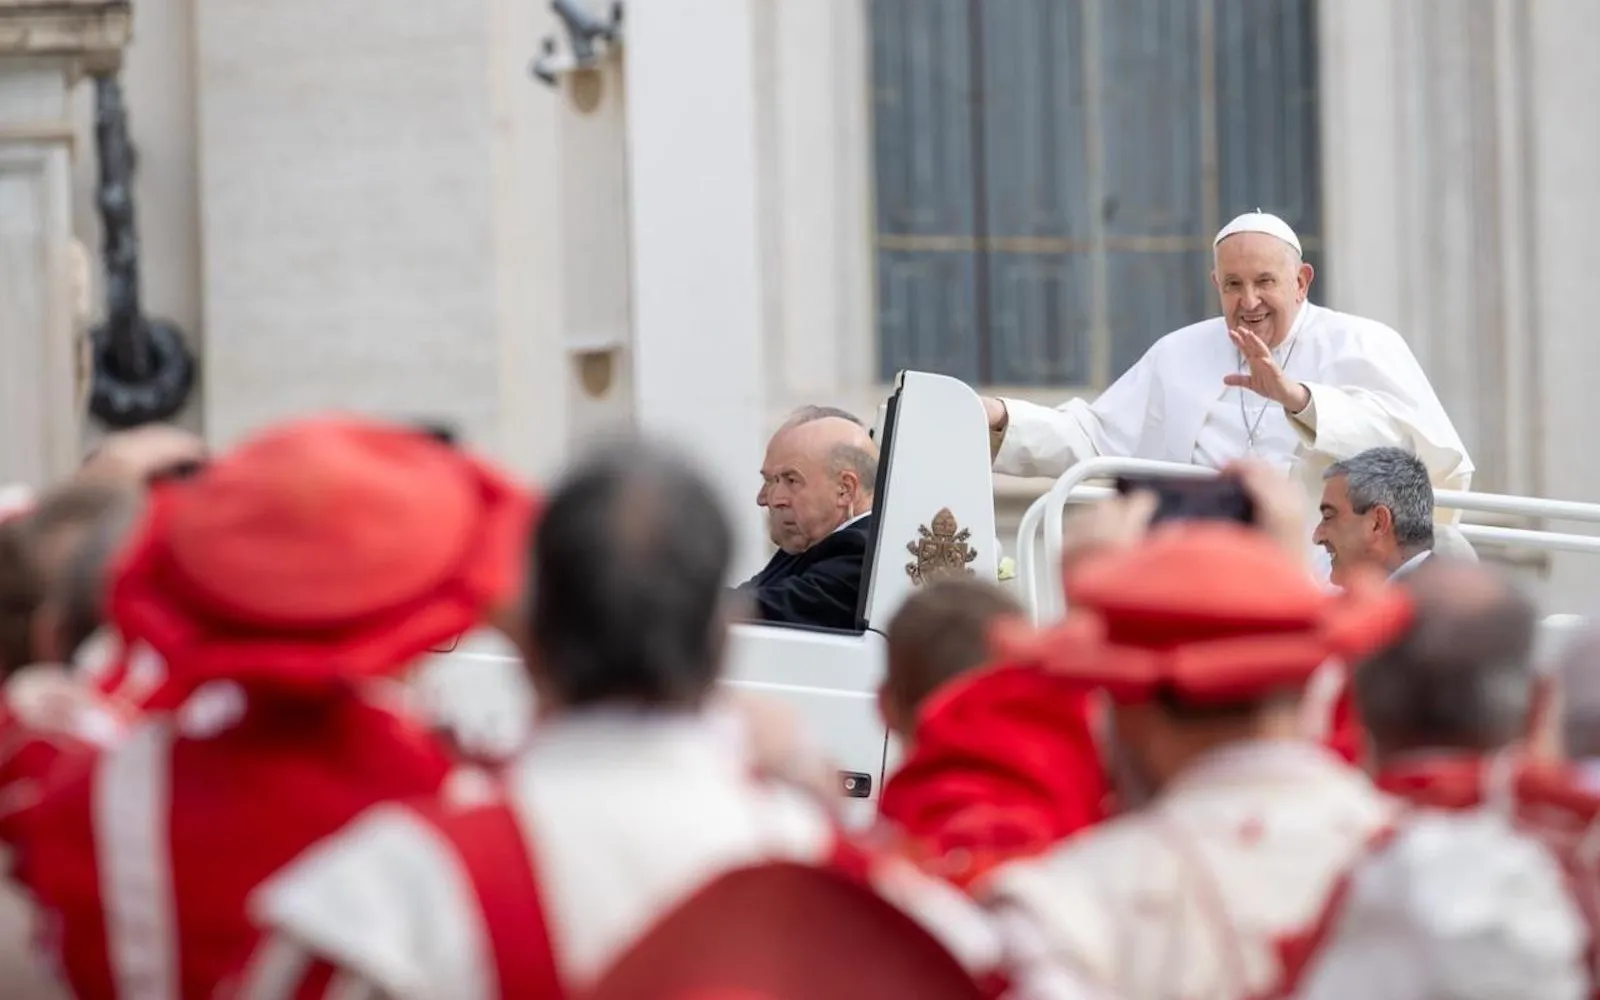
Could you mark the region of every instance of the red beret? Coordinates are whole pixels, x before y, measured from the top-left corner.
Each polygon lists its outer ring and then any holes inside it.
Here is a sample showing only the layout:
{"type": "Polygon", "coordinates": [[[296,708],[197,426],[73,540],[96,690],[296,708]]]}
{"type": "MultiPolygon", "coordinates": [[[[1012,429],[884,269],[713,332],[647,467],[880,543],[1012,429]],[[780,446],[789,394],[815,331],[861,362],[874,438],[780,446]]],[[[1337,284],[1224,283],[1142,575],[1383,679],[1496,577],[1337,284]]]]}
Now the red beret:
{"type": "Polygon", "coordinates": [[[1399,634],[1410,621],[1411,605],[1403,593],[1375,576],[1356,579],[1341,595],[1325,591],[1299,564],[1266,536],[1245,527],[1219,523],[1189,523],[1160,529],[1134,548],[1091,557],[1068,578],[1065,591],[1072,613],[1058,626],[1028,635],[1001,636],[1000,643],[1010,654],[1036,658],[1053,670],[1105,689],[1116,701],[1144,701],[1163,689],[1189,703],[1214,704],[1253,700],[1282,688],[1302,686],[1328,658],[1348,659],[1367,654],[1399,634]]]}
{"type": "Polygon", "coordinates": [[[263,433],[215,461],[195,478],[156,486],[140,525],[114,571],[109,614],[127,642],[144,641],[164,656],[173,684],[186,688],[217,677],[294,686],[393,673],[438,644],[472,628],[519,589],[533,498],[481,461],[415,430],[353,418],[324,418],[295,422],[263,433]]]}

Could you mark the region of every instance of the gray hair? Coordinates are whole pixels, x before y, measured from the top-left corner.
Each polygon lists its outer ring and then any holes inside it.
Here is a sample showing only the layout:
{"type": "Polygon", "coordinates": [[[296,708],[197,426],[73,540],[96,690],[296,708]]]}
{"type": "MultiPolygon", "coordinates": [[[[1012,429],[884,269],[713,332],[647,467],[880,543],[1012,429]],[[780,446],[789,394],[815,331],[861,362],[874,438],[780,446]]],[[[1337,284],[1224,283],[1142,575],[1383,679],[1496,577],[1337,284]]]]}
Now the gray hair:
{"type": "Polygon", "coordinates": [[[1570,759],[1588,759],[1600,756],[1600,627],[1589,623],[1571,639],[1557,660],[1554,670],[1558,683],[1559,700],[1561,708],[1560,725],[1563,749],[1570,759]]]}
{"type": "MultiPolygon", "coordinates": [[[[869,497],[874,493],[880,458],[871,449],[854,444],[838,444],[831,449],[828,456],[828,467],[831,474],[836,476],[848,470],[856,475],[865,494],[869,497]]],[[[866,431],[866,426],[858,417],[846,410],[836,407],[817,405],[807,405],[796,410],[784,423],[784,428],[792,428],[824,419],[840,419],[866,431]]]]}
{"type": "Polygon", "coordinates": [[[795,410],[785,422],[784,427],[793,427],[823,419],[841,419],[864,429],[867,427],[862,420],[849,411],[836,407],[816,405],[808,405],[795,410]]]}
{"type": "Polygon", "coordinates": [[[1377,447],[1333,464],[1324,473],[1325,480],[1341,476],[1346,477],[1348,495],[1353,509],[1362,515],[1380,505],[1388,509],[1392,515],[1395,540],[1402,549],[1414,552],[1433,548],[1434,493],[1427,468],[1414,454],[1397,447],[1377,447]]]}
{"type": "Polygon", "coordinates": [[[1403,636],[1356,667],[1352,683],[1357,710],[1381,755],[1421,749],[1498,750],[1524,736],[1532,707],[1537,673],[1532,662],[1538,615],[1532,602],[1520,590],[1479,565],[1433,556],[1405,581],[1415,601],[1415,617],[1403,636]]]}
{"type": "Polygon", "coordinates": [[[878,456],[867,449],[854,445],[840,444],[830,450],[828,463],[830,472],[836,476],[848,470],[857,476],[863,493],[869,497],[874,494],[879,465],[878,456]]]}

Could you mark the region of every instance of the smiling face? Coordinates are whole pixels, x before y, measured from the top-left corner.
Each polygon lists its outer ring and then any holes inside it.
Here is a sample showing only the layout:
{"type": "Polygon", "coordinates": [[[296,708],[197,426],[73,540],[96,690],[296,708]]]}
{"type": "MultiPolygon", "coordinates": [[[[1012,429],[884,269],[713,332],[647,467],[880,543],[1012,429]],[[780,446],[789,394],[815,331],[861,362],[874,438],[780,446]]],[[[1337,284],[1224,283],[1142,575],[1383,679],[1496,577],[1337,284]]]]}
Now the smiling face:
{"type": "Polygon", "coordinates": [[[1331,583],[1345,587],[1358,567],[1375,567],[1390,573],[1404,561],[1404,556],[1394,537],[1392,512],[1385,506],[1375,505],[1363,512],[1356,510],[1349,495],[1348,476],[1336,475],[1326,480],[1320,504],[1320,518],[1312,539],[1329,553],[1331,563],[1331,583]]]}
{"type": "Polygon", "coordinates": [[[1213,281],[1219,293],[1222,310],[1230,328],[1243,329],[1255,334],[1269,347],[1276,347],[1285,340],[1308,293],[1314,274],[1310,265],[1303,263],[1292,247],[1275,237],[1263,233],[1245,232],[1226,237],[1215,249],[1213,281]]]}

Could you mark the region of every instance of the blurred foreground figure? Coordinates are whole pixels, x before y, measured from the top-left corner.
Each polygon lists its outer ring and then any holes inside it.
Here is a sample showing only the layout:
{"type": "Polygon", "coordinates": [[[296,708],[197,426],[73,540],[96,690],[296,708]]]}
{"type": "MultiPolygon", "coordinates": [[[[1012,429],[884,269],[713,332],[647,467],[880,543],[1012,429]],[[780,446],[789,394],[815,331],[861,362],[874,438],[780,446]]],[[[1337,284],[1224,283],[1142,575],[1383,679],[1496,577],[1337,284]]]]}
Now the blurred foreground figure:
{"type": "Polygon", "coordinates": [[[1409,580],[1417,605],[1416,621],[1400,641],[1362,665],[1355,675],[1355,693],[1373,745],[1379,786],[1411,805],[1358,868],[1342,901],[1330,914],[1331,931],[1302,995],[1317,1000],[1574,1000],[1592,994],[1591,970],[1585,968],[1600,891],[1600,864],[1585,843],[1600,812],[1600,799],[1581,789],[1574,773],[1526,758],[1520,751],[1536,701],[1536,677],[1531,661],[1537,620],[1532,604],[1484,568],[1439,560],[1420,567],[1409,580]]]}
{"type": "Polygon", "coordinates": [[[1338,878],[1366,840],[1389,820],[1393,809],[1363,776],[1325,749],[1297,738],[1301,690],[1324,659],[1363,653],[1393,635],[1407,621],[1406,601],[1376,578],[1358,578],[1341,597],[1325,594],[1283,548],[1259,532],[1231,525],[1194,523],[1160,528],[1129,549],[1088,556],[1067,577],[1068,603],[1076,610],[1061,626],[1016,644],[1060,674],[1105,691],[1112,703],[1118,751],[1154,794],[1148,803],[1068,841],[1043,857],[999,867],[977,889],[1006,929],[1013,983],[1027,997],[1218,1000],[1269,996],[1293,983],[1302,959],[1292,942],[1309,934],[1338,878]]]}
{"type": "Polygon", "coordinates": [[[1554,667],[1556,702],[1560,710],[1550,714],[1553,741],[1559,744],[1561,753],[1571,764],[1577,780],[1588,790],[1600,793],[1600,624],[1590,620],[1566,645],[1554,667]]]}
{"type": "Polygon", "coordinates": [[[1023,609],[994,584],[963,578],[937,580],[910,596],[888,626],[888,672],[880,697],[881,712],[905,749],[905,760],[885,783],[879,807],[886,833],[927,871],[965,888],[998,863],[1039,852],[1103,817],[1108,789],[1091,729],[1088,694],[1082,685],[1033,663],[995,660],[990,650],[991,635],[1002,626],[1023,621],[1023,609]]]}
{"type": "Polygon", "coordinates": [[[385,704],[376,688],[432,647],[479,624],[513,599],[521,576],[520,544],[533,508],[529,498],[485,466],[417,431],[355,420],[304,421],[261,434],[191,477],[157,484],[113,575],[109,613],[124,642],[154,649],[167,664],[166,687],[152,699],[145,721],[30,813],[19,847],[19,877],[38,898],[62,972],[80,1000],[147,998],[205,1000],[244,962],[256,938],[244,908],[250,890],[300,852],[376,802],[432,792],[451,767],[445,752],[418,726],[385,704]]]}
{"type": "Polygon", "coordinates": [[[855,881],[836,872],[786,863],[769,863],[722,875],[669,914],[626,954],[582,1000],[657,1000],[661,998],[717,997],[770,1000],[982,1000],[984,993],[945,950],[914,921],[855,881]]]}
{"type": "Polygon", "coordinates": [[[81,480],[110,481],[142,486],[161,479],[182,477],[191,474],[209,460],[209,452],[203,440],[193,433],[165,424],[151,424],[109,434],[86,458],[75,478],[81,480]]]}
{"type": "Polygon", "coordinates": [[[759,782],[706,707],[719,673],[726,634],[723,584],[732,550],[731,529],[709,486],[674,458],[633,445],[598,454],[568,474],[543,516],[532,545],[529,628],[521,638],[542,716],[528,747],[507,769],[503,787],[463,779],[437,798],[375,810],[292,865],[256,895],[252,909],[274,935],[252,959],[242,993],[250,1000],[362,997],[538,1000],[582,992],[657,919],[717,874],[766,859],[847,864],[850,852],[823,811],[801,792],[759,782]]]}
{"type": "Polygon", "coordinates": [[[123,531],[134,509],[135,493],[116,483],[69,482],[46,493],[29,513],[0,526],[0,708],[0,843],[13,840],[22,812],[36,805],[48,780],[66,760],[89,754],[94,747],[108,745],[121,735],[131,714],[102,694],[75,661],[89,633],[95,630],[104,588],[103,563],[96,565],[94,577],[80,580],[79,565],[92,537],[109,530],[123,531]]]}

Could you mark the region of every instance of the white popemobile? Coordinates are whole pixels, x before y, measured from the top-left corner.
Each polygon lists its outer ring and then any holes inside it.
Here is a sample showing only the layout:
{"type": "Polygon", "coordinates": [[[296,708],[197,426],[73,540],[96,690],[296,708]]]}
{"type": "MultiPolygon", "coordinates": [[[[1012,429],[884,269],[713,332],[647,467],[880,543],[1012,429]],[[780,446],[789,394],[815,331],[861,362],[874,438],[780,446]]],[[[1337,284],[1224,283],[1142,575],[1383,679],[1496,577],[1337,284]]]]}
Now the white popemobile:
{"type": "MultiPolygon", "coordinates": [[[[933,573],[954,568],[995,579],[1000,558],[986,424],[980,399],[965,383],[943,376],[907,370],[882,411],[876,433],[881,450],[875,535],[865,567],[860,631],[850,632],[761,624],[735,624],[726,667],[727,684],[772,697],[793,707],[841,770],[840,794],[850,800],[851,818],[869,822],[884,775],[894,768],[899,750],[877,711],[876,692],[886,667],[886,627],[904,598],[933,573]]],[[[502,639],[476,635],[424,667],[419,682],[425,701],[441,720],[474,744],[506,747],[523,737],[533,704],[518,662],[502,639]]],[[[1110,488],[1093,482],[1132,472],[1198,477],[1216,474],[1200,467],[1135,460],[1096,458],[1073,467],[1026,513],[1015,544],[1020,597],[1036,621],[1056,617],[1063,609],[1058,573],[1065,505],[1109,496],[1110,488]]],[[[1600,524],[1600,505],[1474,493],[1438,491],[1437,505],[1466,511],[1518,514],[1600,524]]],[[[1600,553],[1600,537],[1469,524],[1461,526],[1467,539],[1526,549],[1600,553]]],[[[1572,615],[1553,615],[1545,620],[1546,656],[1582,619],[1572,615]]]]}

